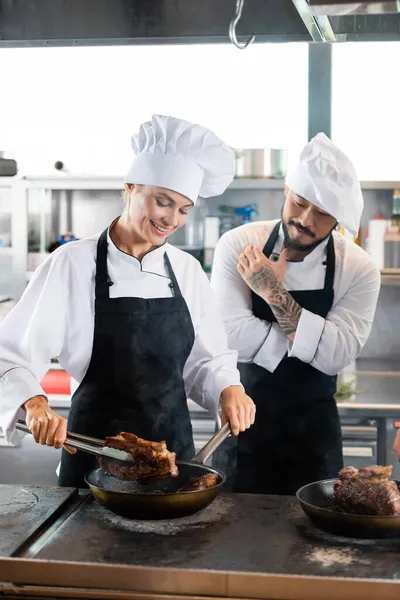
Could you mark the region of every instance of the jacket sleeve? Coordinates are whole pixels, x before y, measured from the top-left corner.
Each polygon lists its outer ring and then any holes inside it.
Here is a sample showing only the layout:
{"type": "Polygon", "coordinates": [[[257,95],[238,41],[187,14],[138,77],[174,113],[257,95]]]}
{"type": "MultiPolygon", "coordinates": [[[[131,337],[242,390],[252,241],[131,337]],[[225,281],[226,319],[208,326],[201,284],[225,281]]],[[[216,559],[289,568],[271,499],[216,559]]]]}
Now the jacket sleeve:
{"type": "Polygon", "coordinates": [[[8,442],[12,442],[16,433],[14,427],[17,418],[24,418],[25,413],[20,407],[28,399],[38,394],[46,395],[39,383],[47,371],[52,358],[57,358],[62,348],[66,329],[66,302],[64,294],[64,279],[67,275],[63,266],[62,254],[57,252],[49,257],[36,271],[20,300],[0,325],[0,425],[8,442]]]}

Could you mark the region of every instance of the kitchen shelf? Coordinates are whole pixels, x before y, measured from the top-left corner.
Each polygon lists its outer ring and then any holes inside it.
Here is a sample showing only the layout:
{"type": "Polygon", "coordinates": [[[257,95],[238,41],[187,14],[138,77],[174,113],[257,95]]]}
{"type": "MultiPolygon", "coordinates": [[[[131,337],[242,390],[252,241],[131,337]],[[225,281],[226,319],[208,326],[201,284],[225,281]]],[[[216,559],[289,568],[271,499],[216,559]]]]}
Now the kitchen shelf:
{"type": "Polygon", "coordinates": [[[385,268],[381,270],[381,284],[383,285],[394,286],[400,286],[400,269],[396,268],[385,268]]]}
{"type": "MultiPolygon", "coordinates": [[[[79,176],[61,175],[52,175],[50,176],[28,176],[21,178],[11,178],[4,183],[7,187],[11,185],[13,181],[19,181],[26,182],[30,189],[75,190],[108,190],[119,191],[123,189],[124,185],[124,176],[103,176],[83,175],[79,176]]],[[[233,191],[248,190],[254,190],[283,189],[285,183],[285,179],[244,179],[238,178],[233,180],[228,189],[233,191]]],[[[361,184],[362,189],[369,190],[387,190],[400,189],[400,181],[362,181],[361,184]]],[[[0,188],[1,186],[1,178],[0,179],[0,188]]]]}

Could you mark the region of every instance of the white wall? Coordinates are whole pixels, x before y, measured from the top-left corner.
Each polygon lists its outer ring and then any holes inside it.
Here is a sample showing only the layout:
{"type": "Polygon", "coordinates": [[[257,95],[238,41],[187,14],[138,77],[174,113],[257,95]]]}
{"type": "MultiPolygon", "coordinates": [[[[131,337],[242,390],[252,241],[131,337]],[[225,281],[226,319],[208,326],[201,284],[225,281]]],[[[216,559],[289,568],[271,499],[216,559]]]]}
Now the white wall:
{"type": "Polygon", "coordinates": [[[395,42],[348,43],[334,45],[332,59],[332,139],[353,160],[361,180],[400,180],[400,42],[395,42]]]}
{"type": "Polygon", "coordinates": [[[149,119],[153,113],[169,114],[197,122],[212,129],[233,147],[282,147],[291,149],[290,161],[295,163],[299,151],[307,140],[308,64],[308,44],[262,44],[241,51],[231,45],[149,46],[0,49],[0,112],[1,118],[0,147],[17,160],[22,174],[50,173],[56,160],[62,160],[76,173],[124,175],[131,159],[130,137],[142,122],[149,119]]]}

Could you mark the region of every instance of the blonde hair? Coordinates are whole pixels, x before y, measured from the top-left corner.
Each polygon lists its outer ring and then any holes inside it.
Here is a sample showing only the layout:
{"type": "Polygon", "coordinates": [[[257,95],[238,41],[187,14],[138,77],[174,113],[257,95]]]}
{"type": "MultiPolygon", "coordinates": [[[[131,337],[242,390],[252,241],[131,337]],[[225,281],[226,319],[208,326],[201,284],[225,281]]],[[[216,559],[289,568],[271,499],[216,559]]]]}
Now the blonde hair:
{"type": "MultiPolygon", "coordinates": [[[[127,191],[126,187],[122,190],[121,195],[121,199],[126,206],[129,198],[129,195],[127,191]]],[[[142,184],[134,184],[137,191],[141,191],[143,187],[146,187],[142,184]]]]}

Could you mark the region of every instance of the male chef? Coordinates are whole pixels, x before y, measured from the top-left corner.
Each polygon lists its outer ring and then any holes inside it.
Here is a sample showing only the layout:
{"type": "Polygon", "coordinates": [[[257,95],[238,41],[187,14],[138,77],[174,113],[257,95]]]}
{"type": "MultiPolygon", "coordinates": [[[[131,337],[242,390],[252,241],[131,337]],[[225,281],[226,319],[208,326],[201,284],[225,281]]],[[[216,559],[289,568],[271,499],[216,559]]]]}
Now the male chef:
{"type": "Polygon", "coordinates": [[[287,178],[284,193],[285,197],[280,220],[249,223],[223,235],[216,248],[212,277],[212,286],[228,333],[230,347],[239,351],[239,364],[243,385],[256,404],[257,418],[254,426],[237,438],[230,438],[214,456],[214,465],[228,473],[227,489],[243,493],[294,494],[298,488],[310,482],[335,477],[343,466],[341,430],[335,398],[337,374],[359,355],[369,336],[380,288],[380,273],[368,254],[357,245],[337,231],[340,225],[355,237],[358,232],[363,205],[363,197],[354,167],[345,154],[334,145],[326,135],[319,133],[301,152],[299,164],[287,178]]]}

